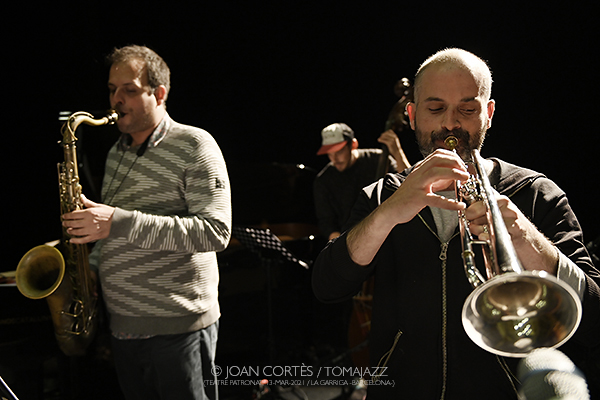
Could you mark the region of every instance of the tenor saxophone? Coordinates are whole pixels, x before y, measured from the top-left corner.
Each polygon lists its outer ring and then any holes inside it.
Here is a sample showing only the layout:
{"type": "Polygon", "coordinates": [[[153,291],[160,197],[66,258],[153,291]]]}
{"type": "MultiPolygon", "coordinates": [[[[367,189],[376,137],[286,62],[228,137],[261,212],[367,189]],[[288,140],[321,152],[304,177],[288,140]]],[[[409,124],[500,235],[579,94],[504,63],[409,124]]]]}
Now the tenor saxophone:
{"type": "MultiPolygon", "coordinates": [[[[28,251],[21,259],[16,270],[16,283],[19,290],[24,296],[33,299],[46,298],[49,308],[56,338],[60,349],[66,356],[77,356],[84,355],[96,332],[98,323],[98,301],[89,265],[87,245],[72,244],[64,227],[62,237],[58,248],[48,244],[37,246],[28,251]]],[[[105,118],[95,119],[91,114],[84,112],[77,112],[71,115],[61,128],[64,161],[58,164],[60,207],[61,215],[84,208],[81,199],[82,190],[79,180],[75,133],[79,125],[83,124],[98,126],[116,123],[119,117],[116,111],[110,110],[105,118]]]]}

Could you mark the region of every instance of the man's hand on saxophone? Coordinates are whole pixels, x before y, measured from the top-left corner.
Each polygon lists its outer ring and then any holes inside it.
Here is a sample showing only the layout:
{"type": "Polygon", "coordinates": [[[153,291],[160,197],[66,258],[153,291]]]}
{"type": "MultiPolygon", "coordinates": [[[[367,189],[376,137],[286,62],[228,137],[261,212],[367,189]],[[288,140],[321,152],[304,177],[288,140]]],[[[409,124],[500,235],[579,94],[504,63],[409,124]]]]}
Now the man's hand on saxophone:
{"type": "Polygon", "coordinates": [[[114,207],[103,204],[93,202],[82,195],[81,198],[85,208],[80,210],[76,210],[62,215],[62,226],[66,228],[66,232],[71,236],[70,242],[74,244],[83,244],[93,242],[108,237],[112,223],[112,217],[114,213],[114,207]]]}

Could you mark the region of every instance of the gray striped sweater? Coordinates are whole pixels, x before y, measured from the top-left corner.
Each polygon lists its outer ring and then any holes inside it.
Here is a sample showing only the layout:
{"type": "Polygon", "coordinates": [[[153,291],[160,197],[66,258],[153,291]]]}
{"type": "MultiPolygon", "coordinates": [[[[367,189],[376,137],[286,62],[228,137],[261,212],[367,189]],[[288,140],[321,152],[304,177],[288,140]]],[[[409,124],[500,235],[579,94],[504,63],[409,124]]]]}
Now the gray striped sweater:
{"type": "Polygon", "coordinates": [[[96,243],[90,257],[90,265],[99,271],[103,297],[110,317],[112,334],[140,336],[190,332],[210,325],[219,318],[218,287],[219,278],[216,254],[227,246],[231,232],[231,197],[226,165],[217,143],[209,133],[201,129],[176,123],[167,115],[150,137],[146,151],[139,157],[136,149],[127,147],[125,134],[111,149],[107,157],[102,193],[104,203],[116,207],[109,237],[96,243]]]}

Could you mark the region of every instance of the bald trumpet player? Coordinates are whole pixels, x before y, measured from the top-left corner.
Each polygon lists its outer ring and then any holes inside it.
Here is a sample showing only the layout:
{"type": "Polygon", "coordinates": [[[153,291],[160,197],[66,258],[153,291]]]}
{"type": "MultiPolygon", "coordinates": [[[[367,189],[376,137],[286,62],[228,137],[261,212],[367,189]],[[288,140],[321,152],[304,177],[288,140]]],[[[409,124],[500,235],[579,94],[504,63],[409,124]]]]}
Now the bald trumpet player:
{"type": "MultiPolygon", "coordinates": [[[[461,324],[461,314],[466,298],[474,291],[464,273],[458,214],[463,212],[472,234],[482,240],[489,239],[485,203],[477,201],[469,206],[455,197],[455,182],[468,180],[472,173],[465,162],[471,159],[472,149],[481,150],[487,130],[491,127],[496,104],[491,98],[492,73],[484,60],[463,49],[445,49],[434,54],[421,65],[415,77],[415,99],[407,105],[410,122],[424,159],[403,173],[391,174],[364,189],[353,209],[348,226],[353,227],[327,245],[314,263],[313,290],[320,301],[331,302],[344,300],[354,295],[366,279],[375,276],[370,340],[370,366],[379,366],[377,377],[368,377],[368,399],[517,399],[520,382],[514,377],[519,359],[495,354],[478,346],[469,337],[461,324]],[[459,139],[455,151],[451,151],[444,141],[449,135],[459,139]]],[[[582,368],[589,350],[600,342],[600,273],[593,266],[585,248],[581,228],[564,192],[553,182],[542,174],[495,158],[486,158],[481,166],[497,194],[497,205],[515,251],[525,272],[535,270],[567,287],[583,310],[579,326],[561,350],[582,368]]],[[[519,335],[535,335],[553,328],[524,317],[519,322],[519,335]]],[[[481,301],[495,313],[503,313],[489,296],[481,301]]],[[[552,303],[553,298],[542,297],[532,306],[541,308],[552,303]]]]}

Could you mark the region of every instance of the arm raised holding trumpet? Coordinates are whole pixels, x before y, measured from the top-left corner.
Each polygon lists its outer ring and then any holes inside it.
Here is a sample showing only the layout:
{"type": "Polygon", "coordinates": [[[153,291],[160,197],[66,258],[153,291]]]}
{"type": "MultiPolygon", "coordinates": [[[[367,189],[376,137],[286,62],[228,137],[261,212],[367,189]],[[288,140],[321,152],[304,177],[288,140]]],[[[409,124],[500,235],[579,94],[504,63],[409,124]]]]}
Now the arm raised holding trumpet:
{"type": "Polygon", "coordinates": [[[580,226],[563,191],[543,174],[494,158],[483,159],[479,153],[495,112],[495,102],[491,98],[491,74],[485,62],[471,53],[458,49],[447,49],[437,53],[424,62],[415,76],[415,100],[407,105],[407,114],[424,159],[402,173],[388,175],[364,189],[353,210],[348,230],[324,249],[315,262],[312,280],[315,294],[320,300],[330,302],[348,298],[358,291],[363,281],[374,276],[374,289],[370,341],[371,366],[386,366],[396,386],[375,385],[369,388],[369,398],[480,398],[497,399],[514,398],[519,383],[513,377],[517,360],[538,347],[556,347],[566,343],[584,353],[586,346],[598,345],[600,324],[600,273],[595,269],[585,248],[580,226]]]}

